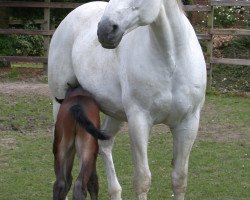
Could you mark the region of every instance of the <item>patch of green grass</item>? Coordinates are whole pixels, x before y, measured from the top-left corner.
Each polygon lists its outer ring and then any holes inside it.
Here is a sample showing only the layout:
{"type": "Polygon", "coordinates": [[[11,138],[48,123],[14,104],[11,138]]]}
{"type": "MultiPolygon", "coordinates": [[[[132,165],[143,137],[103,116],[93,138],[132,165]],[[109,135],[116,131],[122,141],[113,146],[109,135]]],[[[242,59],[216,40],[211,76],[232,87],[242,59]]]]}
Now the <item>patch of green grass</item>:
{"type": "Polygon", "coordinates": [[[1,95],[0,98],[1,115],[0,117],[1,125],[5,127],[6,129],[10,129],[10,127],[15,127],[18,129],[26,131],[27,130],[34,130],[51,127],[53,123],[52,118],[52,110],[51,99],[47,97],[43,96],[39,96],[32,94],[28,95],[24,95],[16,97],[6,95],[6,96],[1,95]]]}
{"type": "MultiPolygon", "coordinates": [[[[210,200],[215,199],[221,200],[234,199],[247,200],[249,196],[250,182],[249,184],[250,170],[249,141],[228,143],[216,141],[206,141],[200,140],[195,143],[190,160],[189,178],[187,195],[187,199],[197,200],[204,199],[210,200]]],[[[7,146],[1,147],[0,159],[0,181],[1,185],[0,190],[0,200],[24,199],[51,199],[52,191],[52,186],[55,178],[53,170],[53,160],[51,148],[52,142],[50,135],[41,133],[34,136],[20,135],[10,132],[5,133],[1,133],[1,138],[15,138],[17,144],[11,149],[7,146]]],[[[150,139],[149,150],[149,161],[152,174],[152,186],[149,195],[149,199],[171,199],[172,194],[170,177],[171,169],[172,142],[171,135],[165,133],[163,134],[153,134],[150,139]]],[[[114,160],[119,180],[123,188],[123,199],[129,200],[134,198],[132,186],[132,178],[133,172],[128,134],[118,134],[114,149],[114,160]]],[[[100,187],[100,200],[108,200],[107,183],[102,163],[99,157],[98,162],[98,168],[100,187]]],[[[77,171],[75,166],[74,173],[74,177],[76,177],[77,171]]]]}
{"type": "Polygon", "coordinates": [[[189,181],[188,189],[187,194],[187,199],[216,199],[220,200],[233,199],[231,200],[237,199],[244,200],[249,198],[250,181],[249,183],[250,172],[249,170],[250,164],[250,141],[234,142],[204,141],[198,141],[194,145],[190,160],[189,181]]]}
{"type": "Polygon", "coordinates": [[[0,165],[1,169],[0,174],[0,200],[9,200],[18,199],[22,200],[35,199],[51,199],[50,196],[52,189],[52,184],[54,177],[53,170],[53,166],[51,146],[51,137],[46,134],[42,132],[34,136],[17,134],[16,132],[1,132],[1,142],[0,165]],[[11,138],[14,139],[15,143],[10,145],[8,142],[11,138]]]}
{"type": "MultiPolygon", "coordinates": [[[[0,200],[11,200],[15,199],[24,200],[34,199],[47,200],[52,198],[52,188],[55,177],[53,170],[52,139],[51,132],[48,132],[48,128],[51,128],[52,120],[52,108],[49,97],[35,96],[4,96],[0,95],[1,119],[1,125],[8,126],[11,122],[25,130],[23,134],[13,131],[0,131],[0,200]],[[26,134],[28,129],[31,134],[26,134]]],[[[209,136],[205,138],[201,137],[195,142],[190,159],[188,188],[186,196],[186,199],[197,200],[209,200],[213,199],[217,200],[245,200],[249,199],[250,182],[250,140],[244,139],[249,136],[236,140],[215,140],[209,136]]],[[[238,129],[246,135],[249,135],[249,123],[250,119],[249,112],[249,99],[240,97],[223,96],[219,95],[208,95],[206,101],[204,110],[202,116],[202,122],[203,126],[208,125],[208,131],[214,126],[219,126],[221,131],[228,131],[231,126],[233,130],[238,129]]],[[[167,200],[172,199],[171,180],[172,138],[170,133],[161,132],[151,134],[149,142],[149,163],[152,174],[152,185],[150,190],[148,199],[167,200]]],[[[132,186],[133,168],[128,133],[118,133],[113,152],[117,175],[123,189],[122,196],[124,200],[131,200],[135,199],[132,186]]],[[[107,184],[105,172],[101,159],[98,157],[98,169],[100,188],[100,200],[108,200],[107,184]]],[[[78,165],[76,164],[74,168],[74,177],[76,177],[78,165]]]]}
{"type": "Polygon", "coordinates": [[[16,80],[19,76],[18,72],[17,72],[16,68],[11,68],[10,72],[8,74],[8,78],[11,80],[16,80]]]}
{"type": "MultiPolygon", "coordinates": [[[[245,138],[250,138],[250,134],[243,134],[245,133],[250,131],[249,120],[250,122],[250,99],[248,98],[234,96],[226,95],[207,95],[205,105],[202,113],[201,120],[201,126],[207,126],[207,129],[213,130],[214,128],[218,130],[239,133],[245,135],[245,138]]],[[[226,134],[222,132],[221,134],[226,134]]]]}
{"type": "Polygon", "coordinates": [[[43,64],[39,63],[11,63],[11,67],[14,68],[21,68],[19,67],[24,68],[37,68],[42,69],[43,68],[43,64]]]}

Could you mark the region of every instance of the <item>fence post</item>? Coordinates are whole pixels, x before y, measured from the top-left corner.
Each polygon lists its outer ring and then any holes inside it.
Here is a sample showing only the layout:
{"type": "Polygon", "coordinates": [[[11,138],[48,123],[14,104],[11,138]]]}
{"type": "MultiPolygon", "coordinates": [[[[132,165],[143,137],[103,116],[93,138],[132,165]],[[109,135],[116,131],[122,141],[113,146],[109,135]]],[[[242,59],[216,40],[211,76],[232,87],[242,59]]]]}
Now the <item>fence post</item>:
{"type": "MultiPolygon", "coordinates": [[[[49,31],[50,29],[50,8],[44,8],[44,21],[43,28],[45,31],[49,31]]],[[[47,36],[47,35],[43,37],[44,39],[44,45],[45,53],[44,51],[45,57],[48,57],[48,53],[50,41],[50,36],[47,36]]],[[[46,72],[47,70],[47,63],[43,63],[44,69],[46,72]]],[[[43,0],[46,2],[50,2],[50,0],[43,0]]]]}
{"type": "MultiPolygon", "coordinates": [[[[9,9],[5,7],[0,7],[0,28],[7,29],[9,25],[9,9]]],[[[11,67],[11,63],[8,61],[0,61],[0,67],[11,67]]]]}
{"type": "Polygon", "coordinates": [[[212,66],[213,64],[211,63],[213,55],[213,37],[212,32],[214,25],[214,7],[211,3],[212,0],[210,0],[211,9],[211,10],[208,14],[208,32],[211,36],[211,38],[207,43],[207,55],[209,66],[208,73],[209,71],[207,83],[208,84],[207,87],[208,91],[210,91],[212,87],[212,74],[213,66],[212,66]]]}

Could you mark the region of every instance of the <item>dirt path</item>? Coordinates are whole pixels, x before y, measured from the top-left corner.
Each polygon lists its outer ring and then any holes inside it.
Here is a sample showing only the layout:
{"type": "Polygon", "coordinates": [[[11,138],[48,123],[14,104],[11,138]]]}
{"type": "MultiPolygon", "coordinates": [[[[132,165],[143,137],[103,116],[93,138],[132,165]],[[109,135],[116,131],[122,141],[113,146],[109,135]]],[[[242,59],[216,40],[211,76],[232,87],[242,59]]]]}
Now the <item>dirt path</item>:
{"type": "Polygon", "coordinates": [[[5,82],[1,83],[0,81],[0,93],[3,94],[13,95],[14,94],[36,94],[41,95],[50,96],[50,93],[48,88],[48,84],[42,83],[36,83],[18,82],[5,82]]]}
{"type": "MultiPolygon", "coordinates": [[[[212,105],[206,104],[203,109],[202,114],[202,115],[207,117],[202,118],[201,122],[200,129],[199,137],[213,138],[217,140],[227,141],[234,140],[238,140],[242,138],[246,138],[245,132],[247,132],[250,130],[248,128],[244,128],[247,130],[237,130],[231,126],[223,124],[215,123],[211,126],[209,122],[208,122],[206,118],[209,118],[210,115],[216,115],[217,111],[214,109],[212,105]]],[[[32,82],[23,82],[19,81],[21,82],[0,82],[0,95],[11,95],[9,96],[20,94],[28,95],[31,94],[39,95],[50,96],[49,87],[48,89],[48,84],[44,83],[32,82]]],[[[153,127],[153,133],[156,133],[169,132],[169,128],[166,126],[161,124],[153,127]]],[[[122,132],[126,132],[129,130],[128,129],[126,122],[122,128],[122,132]]],[[[247,136],[248,139],[250,137],[248,136],[247,136]]]]}

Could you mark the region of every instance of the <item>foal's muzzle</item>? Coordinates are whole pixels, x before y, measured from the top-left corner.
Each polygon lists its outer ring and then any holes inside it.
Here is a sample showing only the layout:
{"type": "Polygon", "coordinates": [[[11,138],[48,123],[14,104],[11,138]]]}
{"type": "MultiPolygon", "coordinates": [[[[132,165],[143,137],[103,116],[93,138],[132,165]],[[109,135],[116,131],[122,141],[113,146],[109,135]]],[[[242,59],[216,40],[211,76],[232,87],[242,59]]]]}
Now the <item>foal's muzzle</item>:
{"type": "Polygon", "coordinates": [[[107,18],[103,18],[105,19],[101,19],[101,20],[98,24],[97,34],[98,36],[99,41],[103,47],[108,49],[112,49],[116,48],[119,44],[123,36],[124,32],[119,26],[119,25],[113,22],[107,18]]]}

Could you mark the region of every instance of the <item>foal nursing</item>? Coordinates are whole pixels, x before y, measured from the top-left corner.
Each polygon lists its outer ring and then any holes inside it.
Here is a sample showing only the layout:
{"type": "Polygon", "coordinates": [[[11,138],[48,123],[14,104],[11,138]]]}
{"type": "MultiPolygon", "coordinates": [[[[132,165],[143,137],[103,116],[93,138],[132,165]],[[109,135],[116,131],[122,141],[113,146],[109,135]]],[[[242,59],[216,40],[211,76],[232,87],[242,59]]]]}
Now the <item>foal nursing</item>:
{"type": "Polygon", "coordinates": [[[55,126],[53,151],[55,160],[54,167],[55,167],[56,181],[54,184],[53,195],[53,200],[65,200],[67,194],[72,184],[72,177],[71,173],[76,151],[80,159],[80,172],[75,183],[73,193],[73,199],[76,200],[85,199],[87,195],[87,189],[89,192],[92,200],[98,200],[98,178],[96,172],[96,160],[98,152],[98,145],[97,138],[102,140],[109,139],[99,130],[100,124],[99,109],[95,101],[88,92],[85,91],[80,87],[73,88],[69,87],[65,100],[56,100],[61,103],[62,103],[59,110],[55,126]]]}

